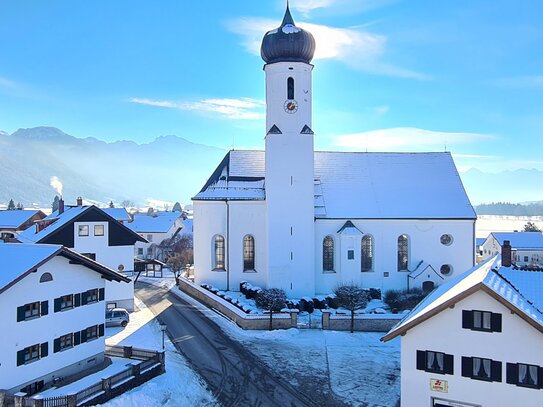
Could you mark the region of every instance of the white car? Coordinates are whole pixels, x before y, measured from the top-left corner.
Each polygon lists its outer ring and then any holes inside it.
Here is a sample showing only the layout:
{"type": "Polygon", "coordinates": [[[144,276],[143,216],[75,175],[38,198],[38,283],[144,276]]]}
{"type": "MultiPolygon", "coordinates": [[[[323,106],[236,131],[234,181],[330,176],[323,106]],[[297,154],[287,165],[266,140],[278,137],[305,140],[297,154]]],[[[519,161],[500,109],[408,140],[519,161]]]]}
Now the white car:
{"type": "Polygon", "coordinates": [[[106,326],[115,326],[119,325],[122,327],[126,327],[130,319],[129,314],[127,310],[123,308],[114,308],[106,311],[105,322],[106,326]]]}

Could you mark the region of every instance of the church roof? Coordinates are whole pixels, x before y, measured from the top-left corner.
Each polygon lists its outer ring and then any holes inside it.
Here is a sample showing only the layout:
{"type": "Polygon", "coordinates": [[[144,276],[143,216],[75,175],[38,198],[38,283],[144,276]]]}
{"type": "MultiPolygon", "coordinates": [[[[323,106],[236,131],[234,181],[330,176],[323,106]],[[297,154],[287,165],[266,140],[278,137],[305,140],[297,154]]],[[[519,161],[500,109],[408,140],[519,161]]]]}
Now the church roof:
{"type": "MultiPolygon", "coordinates": [[[[430,153],[376,153],[320,152],[316,151],[314,157],[315,173],[315,214],[316,218],[357,219],[475,219],[476,215],[466,194],[450,153],[446,152],[430,153]]],[[[199,193],[192,199],[197,200],[265,200],[265,151],[237,151],[233,150],[228,153],[199,193]]]]}

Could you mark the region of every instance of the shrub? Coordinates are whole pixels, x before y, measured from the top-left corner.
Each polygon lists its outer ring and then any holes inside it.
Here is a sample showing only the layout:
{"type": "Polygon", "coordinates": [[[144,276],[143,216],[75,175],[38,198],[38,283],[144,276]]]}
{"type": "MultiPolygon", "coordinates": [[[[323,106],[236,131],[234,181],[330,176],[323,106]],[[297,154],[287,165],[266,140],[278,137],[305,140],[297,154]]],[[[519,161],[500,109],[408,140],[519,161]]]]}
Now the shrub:
{"type": "Polygon", "coordinates": [[[412,309],[425,298],[428,293],[419,288],[413,288],[409,290],[390,290],[385,293],[383,300],[391,309],[393,312],[404,311],[402,310],[412,309]]]}

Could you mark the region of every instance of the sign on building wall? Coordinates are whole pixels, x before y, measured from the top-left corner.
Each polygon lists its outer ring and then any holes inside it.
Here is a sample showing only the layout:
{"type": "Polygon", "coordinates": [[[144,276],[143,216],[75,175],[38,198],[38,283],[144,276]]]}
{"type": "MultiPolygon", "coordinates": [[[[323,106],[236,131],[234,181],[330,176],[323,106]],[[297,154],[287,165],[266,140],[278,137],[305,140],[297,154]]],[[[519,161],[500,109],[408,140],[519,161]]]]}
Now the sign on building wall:
{"type": "Polygon", "coordinates": [[[444,393],[448,393],[448,381],[441,380],[437,379],[430,379],[430,390],[444,393]]]}

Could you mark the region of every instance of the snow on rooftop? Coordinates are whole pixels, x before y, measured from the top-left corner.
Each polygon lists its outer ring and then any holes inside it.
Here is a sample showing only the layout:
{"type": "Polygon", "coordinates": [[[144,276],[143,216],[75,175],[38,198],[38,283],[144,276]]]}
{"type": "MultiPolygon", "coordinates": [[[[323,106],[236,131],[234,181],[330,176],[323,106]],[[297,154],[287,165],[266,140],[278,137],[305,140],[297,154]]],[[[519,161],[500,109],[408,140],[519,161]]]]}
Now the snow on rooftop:
{"type": "Polygon", "coordinates": [[[71,206],[66,208],[64,212],[59,215],[57,210],[45,218],[45,220],[54,220],[54,223],[47,226],[47,227],[36,233],[36,228],[32,227],[28,228],[17,236],[18,240],[24,243],[33,243],[38,242],[72,220],[90,207],[86,206],[71,206]]]}
{"type": "Polygon", "coordinates": [[[513,249],[536,249],[543,250],[543,233],[539,232],[493,232],[492,234],[501,246],[505,240],[509,240],[510,244],[513,249]]]}
{"type": "Polygon", "coordinates": [[[16,229],[37,213],[40,211],[38,210],[0,210],[0,228],[16,229]]]}
{"type": "Polygon", "coordinates": [[[0,244],[0,291],[4,288],[18,277],[33,268],[45,259],[46,259],[62,248],[58,245],[41,245],[13,243],[8,243],[4,244],[0,244]]]}
{"type": "Polygon", "coordinates": [[[112,208],[108,207],[106,208],[99,208],[101,209],[110,216],[117,220],[118,221],[130,221],[131,217],[130,216],[125,208],[112,208]]]}
{"type": "Polygon", "coordinates": [[[137,213],[133,215],[133,221],[125,224],[129,228],[135,232],[140,233],[167,233],[172,227],[178,219],[182,216],[182,212],[154,212],[150,215],[137,213]]]}

